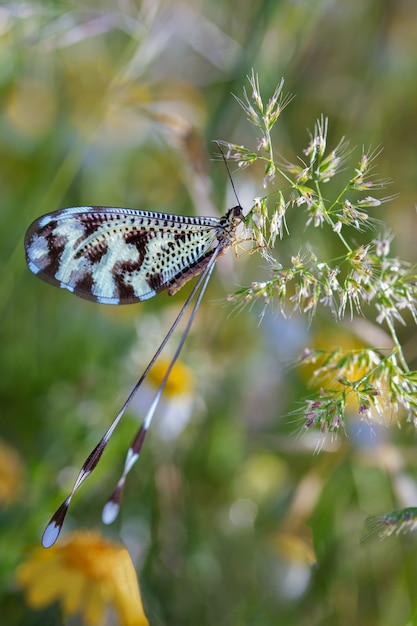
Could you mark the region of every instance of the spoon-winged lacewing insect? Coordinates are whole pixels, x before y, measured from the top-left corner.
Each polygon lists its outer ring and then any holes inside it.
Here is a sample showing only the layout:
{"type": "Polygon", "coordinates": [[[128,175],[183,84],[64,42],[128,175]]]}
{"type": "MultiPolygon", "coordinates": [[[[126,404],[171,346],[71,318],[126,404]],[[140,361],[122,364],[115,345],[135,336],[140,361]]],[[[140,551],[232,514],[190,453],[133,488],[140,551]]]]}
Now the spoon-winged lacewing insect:
{"type": "MultiPolygon", "coordinates": [[[[118,515],[126,476],[137,461],[167,380],[183,346],[217,260],[237,241],[236,230],[240,223],[246,223],[239,201],[236,206],[228,210],[223,217],[191,217],[132,209],[96,206],[67,208],[42,216],[33,222],[25,236],[26,259],[29,269],[40,278],[56,286],[66,289],[80,297],[100,303],[118,305],[144,301],[164,290],[173,295],[195,276],[199,278],[161,344],[107,431],[85,461],[70,493],[52,517],[43,534],[42,543],[45,548],[54,545],[62,528],[72,497],[96,466],[110,438],[134,396],[188,308],[195,298],[183,333],[158,390],[137,434],[129,447],[122,475],[103,510],[103,521],[110,524],[118,515]]],[[[234,185],[228,172],[236,196],[234,185]]]]}

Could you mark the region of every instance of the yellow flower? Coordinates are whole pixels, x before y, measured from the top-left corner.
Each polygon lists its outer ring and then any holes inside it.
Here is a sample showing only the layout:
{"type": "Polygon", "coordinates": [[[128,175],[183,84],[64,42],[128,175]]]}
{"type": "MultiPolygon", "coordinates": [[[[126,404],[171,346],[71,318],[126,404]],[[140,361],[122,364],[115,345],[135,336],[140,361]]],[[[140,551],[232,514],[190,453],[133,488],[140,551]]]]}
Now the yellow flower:
{"type": "Polygon", "coordinates": [[[111,606],[117,615],[120,626],[147,626],[148,622],[144,613],[135,571],[128,552],[122,545],[103,539],[99,533],[90,531],[84,531],[69,534],[66,541],[47,550],[38,547],[18,568],[16,576],[18,585],[25,590],[27,604],[35,610],[59,601],[65,614],[83,613],[84,622],[90,626],[102,625],[105,621],[105,611],[111,606]]]}
{"type": "Polygon", "coordinates": [[[24,466],[20,456],[12,447],[0,440],[0,504],[4,505],[12,503],[19,499],[23,488],[24,466]]]}
{"type": "MultiPolygon", "coordinates": [[[[171,372],[165,387],[165,394],[169,397],[174,397],[184,395],[188,395],[192,393],[194,385],[194,376],[191,370],[182,361],[177,361],[174,365],[171,372]]],[[[156,387],[159,387],[166,372],[170,361],[167,359],[162,359],[154,364],[150,371],[148,380],[156,387]]]]}

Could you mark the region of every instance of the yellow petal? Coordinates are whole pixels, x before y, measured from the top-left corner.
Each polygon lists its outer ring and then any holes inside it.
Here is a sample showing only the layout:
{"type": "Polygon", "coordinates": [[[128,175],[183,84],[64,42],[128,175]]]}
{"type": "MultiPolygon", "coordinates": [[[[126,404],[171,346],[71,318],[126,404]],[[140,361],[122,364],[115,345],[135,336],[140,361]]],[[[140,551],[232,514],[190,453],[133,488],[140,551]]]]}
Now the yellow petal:
{"type": "Polygon", "coordinates": [[[34,608],[42,607],[54,601],[57,597],[59,588],[61,584],[61,568],[59,562],[54,561],[49,554],[44,554],[45,550],[38,549],[31,555],[30,559],[18,567],[16,573],[16,581],[19,586],[26,589],[26,595],[28,604],[34,608]]]}
{"type": "Polygon", "coordinates": [[[127,551],[125,550],[120,552],[120,564],[113,569],[114,591],[114,605],[120,617],[123,626],[148,626],[148,621],[144,613],[136,573],[127,551]]]}
{"type": "Polygon", "coordinates": [[[30,586],[27,590],[27,599],[30,606],[37,608],[46,606],[60,599],[63,590],[72,583],[67,573],[61,570],[57,572],[55,567],[52,568],[43,572],[42,576],[37,579],[32,581],[30,586]]]}
{"type": "Polygon", "coordinates": [[[89,588],[85,604],[83,607],[83,613],[86,623],[90,626],[98,626],[103,623],[104,614],[108,598],[103,596],[104,586],[96,584],[89,588]]]}
{"type": "Polygon", "coordinates": [[[67,584],[62,588],[61,595],[61,602],[64,613],[71,615],[79,611],[83,604],[85,595],[86,595],[89,583],[85,576],[77,572],[68,572],[66,578],[67,584]]]}

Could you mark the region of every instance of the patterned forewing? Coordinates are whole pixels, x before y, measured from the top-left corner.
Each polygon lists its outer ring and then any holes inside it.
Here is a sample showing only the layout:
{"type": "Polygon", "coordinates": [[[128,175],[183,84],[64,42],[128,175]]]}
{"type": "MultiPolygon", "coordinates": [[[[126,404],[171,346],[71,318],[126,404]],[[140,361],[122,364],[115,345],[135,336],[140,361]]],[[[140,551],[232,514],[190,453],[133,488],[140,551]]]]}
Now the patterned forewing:
{"type": "Polygon", "coordinates": [[[52,213],[36,220],[28,230],[25,241],[28,266],[33,272],[48,282],[64,288],[84,298],[106,304],[125,304],[149,299],[175,282],[177,277],[200,263],[203,258],[209,256],[217,237],[220,221],[216,218],[179,216],[160,213],[105,207],[77,207],[52,213]]]}

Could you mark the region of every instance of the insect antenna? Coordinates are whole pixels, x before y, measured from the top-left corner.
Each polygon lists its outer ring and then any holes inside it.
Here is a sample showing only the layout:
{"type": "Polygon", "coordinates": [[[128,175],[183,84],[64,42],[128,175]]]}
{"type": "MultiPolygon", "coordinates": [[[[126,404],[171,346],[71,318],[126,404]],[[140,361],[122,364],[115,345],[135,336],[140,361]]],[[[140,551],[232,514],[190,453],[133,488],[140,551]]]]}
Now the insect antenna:
{"type": "Polygon", "coordinates": [[[220,142],[215,140],[215,142],[219,150],[225,165],[231,185],[238,205],[241,206],[233,180],[231,174],[229,166],[227,160],[220,144],[220,142]]]}
{"type": "Polygon", "coordinates": [[[130,447],[126,458],[125,467],[121,478],[103,510],[103,522],[110,523],[117,517],[126,476],[138,459],[147,432],[149,428],[171,370],[179,355],[191,326],[213,270],[218,253],[215,249],[209,262],[196,283],[166,335],[138,381],[133,388],[116,417],[102,438],[84,462],[70,493],[51,518],[42,536],[42,545],[46,548],[51,547],[56,541],[60,533],[68,510],[73,497],[83,483],[96,467],[114,431],[156,360],[164,348],[187,309],[198,292],[198,296],[180,340],[163,380],[138,432],[130,447]]]}

